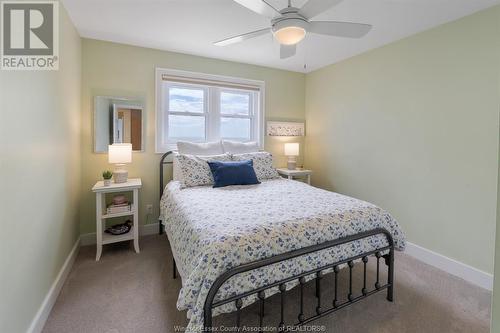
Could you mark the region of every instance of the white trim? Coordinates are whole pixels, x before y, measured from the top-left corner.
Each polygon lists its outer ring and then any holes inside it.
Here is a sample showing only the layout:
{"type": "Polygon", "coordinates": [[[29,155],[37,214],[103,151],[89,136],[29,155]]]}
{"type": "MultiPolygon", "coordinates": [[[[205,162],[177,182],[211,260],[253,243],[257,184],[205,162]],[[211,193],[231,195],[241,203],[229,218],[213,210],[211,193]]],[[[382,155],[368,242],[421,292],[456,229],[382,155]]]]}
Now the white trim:
{"type": "Polygon", "coordinates": [[[421,261],[465,280],[473,284],[491,291],[493,288],[493,275],[489,273],[485,272],[463,263],[440,254],[417,245],[410,242],[407,242],[405,253],[421,261]]]}
{"type": "MultiPolygon", "coordinates": [[[[463,279],[473,284],[491,291],[493,288],[493,275],[463,263],[422,247],[407,241],[405,253],[413,257],[418,260],[442,270],[448,273],[463,279]]],[[[158,224],[154,223],[140,226],[140,233],[142,236],[156,234],[158,233],[158,224]]],[[[81,246],[92,245],[96,243],[95,237],[95,233],[81,234],[81,246]]]]}
{"type": "MultiPolygon", "coordinates": [[[[140,236],[144,236],[148,235],[157,234],[158,232],[158,223],[152,223],[154,224],[150,224],[142,225],[140,226],[139,231],[140,236]]],[[[82,234],[80,237],[80,244],[81,246],[94,245],[96,244],[96,232],[92,233],[82,234]]]]}
{"type": "Polygon", "coordinates": [[[52,284],[41,305],[34,318],[27,332],[30,333],[38,333],[42,331],[44,326],[61,290],[72,267],[77,256],[79,250],[80,244],[80,236],[75,243],[71,251],[65,261],[58,274],[56,278],[52,284]]]}
{"type": "MultiPolygon", "coordinates": [[[[407,241],[405,253],[421,261],[465,280],[480,287],[490,290],[493,290],[493,275],[480,270],[463,263],[417,245],[407,241]]],[[[37,333],[41,332],[63,286],[76,259],[80,246],[92,245],[96,243],[95,233],[88,233],[82,235],[78,238],[55,279],[35,316],[27,332],[30,333],[37,333]]],[[[140,225],[140,234],[144,236],[158,233],[158,223],[140,225]]]]}

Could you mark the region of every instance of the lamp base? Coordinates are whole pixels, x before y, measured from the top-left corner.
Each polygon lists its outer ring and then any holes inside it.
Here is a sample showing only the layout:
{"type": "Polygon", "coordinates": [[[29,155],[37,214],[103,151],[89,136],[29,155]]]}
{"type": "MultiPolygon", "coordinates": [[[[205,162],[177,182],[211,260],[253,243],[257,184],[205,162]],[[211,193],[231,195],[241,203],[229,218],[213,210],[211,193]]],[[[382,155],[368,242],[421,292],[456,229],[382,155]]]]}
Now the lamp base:
{"type": "Polygon", "coordinates": [[[128,178],[128,172],[125,168],[117,166],[117,170],[116,168],[113,173],[114,183],[123,183],[127,182],[128,178]]]}
{"type": "Polygon", "coordinates": [[[294,157],[289,157],[287,163],[287,169],[290,170],[296,170],[297,164],[296,158],[294,157]]]}

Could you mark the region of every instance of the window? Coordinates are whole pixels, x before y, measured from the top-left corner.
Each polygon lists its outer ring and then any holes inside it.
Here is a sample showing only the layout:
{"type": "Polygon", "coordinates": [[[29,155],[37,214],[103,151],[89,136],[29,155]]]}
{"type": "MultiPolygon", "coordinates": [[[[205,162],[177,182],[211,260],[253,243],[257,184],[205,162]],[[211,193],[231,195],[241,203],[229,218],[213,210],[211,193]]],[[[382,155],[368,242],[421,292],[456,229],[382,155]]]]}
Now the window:
{"type": "Polygon", "coordinates": [[[226,139],[242,141],[252,141],[253,138],[251,134],[252,133],[253,107],[253,95],[251,92],[230,90],[222,90],[220,93],[220,97],[218,103],[220,103],[220,136],[222,139],[226,139]]]}
{"type": "Polygon", "coordinates": [[[165,140],[175,142],[178,140],[201,141],[205,141],[206,137],[207,97],[208,88],[204,87],[171,84],[168,82],[163,82],[164,87],[163,92],[165,96],[165,103],[164,112],[166,112],[166,119],[167,130],[165,140]]]}
{"type": "Polygon", "coordinates": [[[175,149],[177,141],[181,140],[197,142],[215,141],[221,139],[225,139],[245,142],[250,141],[256,141],[263,145],[263,100],[264,82],[172,70],[157,69],[157,80],[156,85],[157,101],[156,134],[156,151],[160,153],[175,149]]]}

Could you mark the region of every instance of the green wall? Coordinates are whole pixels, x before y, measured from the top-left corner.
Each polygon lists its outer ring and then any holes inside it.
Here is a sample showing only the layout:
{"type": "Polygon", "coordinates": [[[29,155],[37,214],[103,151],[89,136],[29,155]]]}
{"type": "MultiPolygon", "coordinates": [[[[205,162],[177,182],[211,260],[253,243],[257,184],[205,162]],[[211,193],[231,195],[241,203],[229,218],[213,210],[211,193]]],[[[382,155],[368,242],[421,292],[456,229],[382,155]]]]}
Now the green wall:
{"type": "Polygon", "coordinates": [[[0,194],[0,261],[1,265],[0,280],[0,332],[16,333],[26,332],[79,235],[80,160],[81,104],[81,40],[64,9],[60,5],[60,69],[56,71],[0,71],[0,183],[2,187],[0,194]]]}
{"type": "MultiPolygon", "coordinates": [[[[498,232],[500,229],[500,175],[499,173],[498,182],[497,209],[497,222],[496,245],[495,256],[494,285],[492,305],[492,317],[491,332],[496,333],[500,333],[500,232],[498,232]]],[[[499,93],[500,95],[500,88],[499,93]]],[[[500,149],[499,154],[500,156],[500,149]]]]}
{"type": "MultiPolygon", "coordinates": [[[[140,194],[139,224],[156,223],[159,209],[158,164],[161,154],[155,154],[154,142],[155,116],[155,67],[178,69],[197,72],[225,75],[265,81],[266,85],[265,104],[266,119],[304,121],[305,93],[305,75],[298,73],[195,56],[87,39],[83,39],[82,122],[82,191],[81,214],[81,233],[95,232],[95,198],[90,189],[99,178],[103,170],[114,167],[107,163],[107,154],[93,154],[93,98],[99,95],[133,97],[142,97],[146,102],[145,114],[146,134],[145,138],[146,148],[145,153],[133,153],[133,163],[129,165],[129,177],[142,177],[143,187],[140,194]],[[145,204],[154,204],[154,216],[147,216],[145,204]]],[[[286,160],[283,154],[283,144],[285,139],[266,137],[265,148],[273,153],[277,160],[277,165],[286,165],[286,160]]],[[[303,138],[294,140],[303,143],[303,138]]]]}
{"type": "Polygon", "coordinates": [[[498,63],[500,56],[498,20],[500,10],[499,6],[435,28],[306,75],[306,167],[314,170],[313,184],[376,203],[391,212],[401,224],[411,242],[489,273],[493,273],[495,225],[497,194],[499,124],[498,63]]]}
{"type": "MultiPolygon", "coordinates": [[[[499,168],[497,192],[497,202],[496,239],[495,256],[494,279],[494,285],[492,307],[492,319],[491,332],[496,333],[500,333],[500,168],[499,168]]],[[[498,62],[498,71],[499,79],[498,94],[500,97],[500,56],[498,62]]],[[[499,167],[500,165],[500,140],[499,142],[499,167]]],[[[500,23],[500,11],[499,9],[498,18],[500,23]]],[[[500,33],[497,43],[500,44],[500,33]]],[[[499,107],[499,113],[500,111],[500,105],[499,107]]]]}

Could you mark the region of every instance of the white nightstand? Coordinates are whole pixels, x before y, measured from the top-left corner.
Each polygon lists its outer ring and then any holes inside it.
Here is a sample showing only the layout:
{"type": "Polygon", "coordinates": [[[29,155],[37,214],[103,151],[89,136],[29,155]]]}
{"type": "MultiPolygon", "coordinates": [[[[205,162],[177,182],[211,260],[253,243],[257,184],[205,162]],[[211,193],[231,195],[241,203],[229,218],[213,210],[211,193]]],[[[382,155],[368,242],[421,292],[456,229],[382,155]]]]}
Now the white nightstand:
{"type": "Polygon", "coordinates": [[[277,170],[280,175],[285,176],[289,179],[291,179],[305,177],[308,184],[310,185],[310,181],[312,172],[311,170],[301,169],[290,170],[286,168],[278,168],[277,170]]]}
{"type": "Polygon", "coordinates": [[[93,186],[92,191],[96,193],[96,235],[97,243],[96,262],[100,259],[103,245],[123,241],[134,240],[134,248],[137,254],[139,251],[139,247],[138,238],[139,234],[138,213],[139,202],[138,195],[138,190],[143,186],[140,178],[130,179],[126,182],[117,184],[113,183],[109,186],[104,186],[103,181],[99,181],[93,186]],[[107,214],[106,193],[125,192],[129,191],[133,192],[132,206],[130,211],[112,214],[107,214]],[[121,235],[113,235],[105,233],[104,231],[106,227],[106,219],[126,216],[133,216],[133,224],[131,229],[128,233],[121,235]]]}

